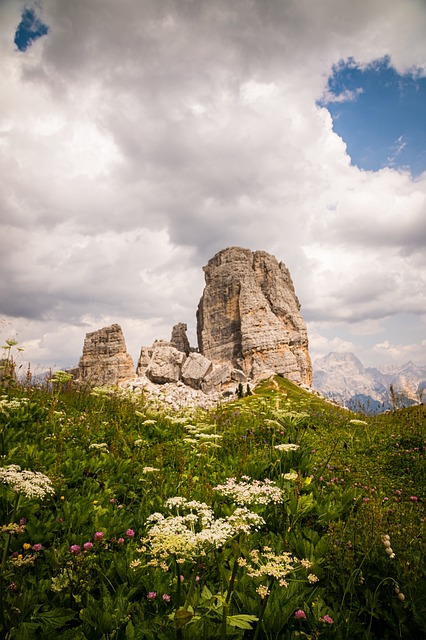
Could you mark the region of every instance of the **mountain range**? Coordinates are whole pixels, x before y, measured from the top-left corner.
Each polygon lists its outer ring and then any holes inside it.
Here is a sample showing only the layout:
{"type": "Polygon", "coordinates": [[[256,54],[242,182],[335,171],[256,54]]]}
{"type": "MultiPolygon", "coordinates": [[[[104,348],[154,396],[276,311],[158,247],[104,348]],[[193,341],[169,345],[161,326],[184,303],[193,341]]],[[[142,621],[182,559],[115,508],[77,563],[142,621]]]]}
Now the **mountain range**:
{"type": "Polygon", "coordinates": [[[316,359],[313,365],[313,388],[319,391],[325,396],[341,405],[354,410],[361,410],[367,413],[377,413],[398,407],[406,407],[423,401],[423,394],[426,387],[426,366],[419,366],[410,361],[402,366],[390,365],[385,365],[378,367],[364,367],[362,362],[351,352],[342,353],[333,352],[316,359]]]}

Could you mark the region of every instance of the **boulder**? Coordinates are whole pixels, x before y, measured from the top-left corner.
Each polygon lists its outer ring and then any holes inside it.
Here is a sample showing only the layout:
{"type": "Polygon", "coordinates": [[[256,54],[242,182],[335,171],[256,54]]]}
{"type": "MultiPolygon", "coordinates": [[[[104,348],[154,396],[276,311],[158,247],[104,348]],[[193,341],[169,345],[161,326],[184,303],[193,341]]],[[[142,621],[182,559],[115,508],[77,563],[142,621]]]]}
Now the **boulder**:
{"type": "Polygon", "coordinates": [[[163,384],[177,382],[181,376],[181,367],[186,358],[185,353],[176,349],[169,342],[163,341],[155,341],[152,347],[152,354],[147,368],[145,374],[148,379],[158,384],[163,384]]]}
{"type": "Polygon", "coordinates": [[[183,382],[187,385],[195,389],[201,389],[201,384],[206,375],[212,370],[212,362],[199,353],[194,352],[189,354],[189,355],[183,364],[181,374],[183,382]]]}
{"type": "Polygon", "coordinates": [[[205,375],[201,384],[201,389],[206,393],[210,393],[216,390],[221,390],[223,386],[231,380],[231,374],[232,368],[229,363],[224,363],[222,364],[213,366],[213,368],[205,375]]]}

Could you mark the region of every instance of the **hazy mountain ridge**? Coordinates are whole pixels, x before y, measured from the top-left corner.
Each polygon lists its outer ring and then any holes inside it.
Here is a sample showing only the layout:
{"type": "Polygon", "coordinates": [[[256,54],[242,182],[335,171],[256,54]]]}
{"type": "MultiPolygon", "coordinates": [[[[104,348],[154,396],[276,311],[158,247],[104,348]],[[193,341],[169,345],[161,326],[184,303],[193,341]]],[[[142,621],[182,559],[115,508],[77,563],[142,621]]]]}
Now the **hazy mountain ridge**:
{"type": "Polygon", "coordinates": [[[392,365],[386,365],[379,367],[364,367],[361,361],[352,353],[337,353],[333,352],[316,359],[313,365],[313,387],[326,396],[344,406],[351,408],[362,408],[368,412],[383,411],[394,407],[390,387],[394,389],[397,406],[407,406],[421,402],[422,392],[426,387],[426,366],[419,366],[410,361],[402,366],[392,365]]]}

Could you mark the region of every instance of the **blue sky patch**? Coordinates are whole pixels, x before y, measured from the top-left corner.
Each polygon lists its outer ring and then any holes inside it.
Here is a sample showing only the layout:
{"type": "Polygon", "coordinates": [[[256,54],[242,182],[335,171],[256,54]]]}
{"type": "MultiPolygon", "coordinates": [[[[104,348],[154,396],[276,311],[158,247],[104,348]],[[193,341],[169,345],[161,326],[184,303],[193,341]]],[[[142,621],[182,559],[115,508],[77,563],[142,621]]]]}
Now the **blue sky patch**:
{"type": "Polygon", "coordinates": [[[32,45],[34,41],[48,33],[48,26],[42,22],[42,21],[36,14],[34,7],[28,7],[23,12],[21,21],[16,30],[14,41],[19,51],[24,52],[32,45]]]}
{"type": "Polygon", "coordinates": [[[414,177],[426,170],[426,78],[413,73],[401,75],[391,66],[389,58],[384,58],[362,68],[353,60],[342,61],[334,67],[332,75],[329,79],[326,94],[320,104],[328,109],[333,119],[333,129],[345,142],[353,164],[362,169],[371,170],[378,170],[385,167],[409,169],[414,177]]]}

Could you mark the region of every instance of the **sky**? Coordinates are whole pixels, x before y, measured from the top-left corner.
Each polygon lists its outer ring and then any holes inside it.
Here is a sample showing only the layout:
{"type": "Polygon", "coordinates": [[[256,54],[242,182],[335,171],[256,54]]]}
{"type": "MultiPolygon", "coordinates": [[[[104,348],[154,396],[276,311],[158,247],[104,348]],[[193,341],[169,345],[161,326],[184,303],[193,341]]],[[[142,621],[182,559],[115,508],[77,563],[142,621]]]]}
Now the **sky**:
{"type": "Polygon", "coordinates": [[[169,339],[174,323],[186,322],[191,345],[196,346],[196,309],[204,287],[203,267],[216,252],[231,245],[267,251],[289,267],[307,327],[312,360],[331,351],[353,351],[366,366],[412,362],[426,364],[426,5],[424,0],[204,0],[37,0],[0,0],[0,337],[19,341],[21,363],[30,362],[33,371],[74,366],[81,356],[85,334],[116,322],[122,326],[129,352],[136,362],[141,346],[150,346],[155,339],[169,339]]]}

